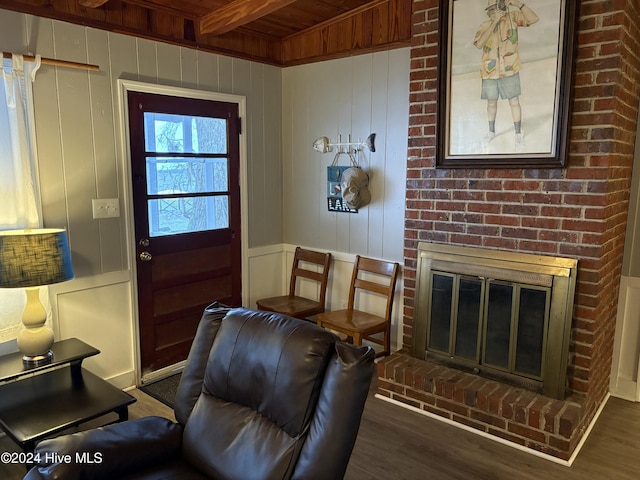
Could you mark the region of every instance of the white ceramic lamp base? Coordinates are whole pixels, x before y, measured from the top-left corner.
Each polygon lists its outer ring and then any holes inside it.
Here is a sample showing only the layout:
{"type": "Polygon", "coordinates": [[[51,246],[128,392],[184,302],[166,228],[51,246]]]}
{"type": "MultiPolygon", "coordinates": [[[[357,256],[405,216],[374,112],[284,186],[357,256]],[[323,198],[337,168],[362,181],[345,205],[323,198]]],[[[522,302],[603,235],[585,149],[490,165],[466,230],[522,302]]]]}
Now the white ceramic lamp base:
{"type": "Polygon", "coordinates": [[[33,287],[31,288],[26,288],[27,300],[23,314],[22,320],[25,328],[19,333],[17,340],[19,350],[23,353],[23,362],[25,366],[36,366],[52,362],[52,354],[50,349],[54,341],[54,335],[52,329],[46,325],[46,312],[39,299],[39,287],[33,287]]]}

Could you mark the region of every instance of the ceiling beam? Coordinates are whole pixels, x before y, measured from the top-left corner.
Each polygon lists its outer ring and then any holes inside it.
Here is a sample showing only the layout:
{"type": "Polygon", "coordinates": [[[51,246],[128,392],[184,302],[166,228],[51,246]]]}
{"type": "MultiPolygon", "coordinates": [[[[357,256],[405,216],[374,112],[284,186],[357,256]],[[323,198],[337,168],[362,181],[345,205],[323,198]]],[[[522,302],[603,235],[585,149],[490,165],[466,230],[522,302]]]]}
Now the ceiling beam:
{"type": "Polygon", "coordinates": [[[222,7],[203,16],[200,20],[200,34],[206,34],[221,35],[269,14],[277,10],[295,2],[297,0],[234,0],[234,1],[222,7]]]}
{"type": "Polygon", "coordinates": [[[110,0],[79,0],[78,3],[82,6],[90,8],[96,8],[101,6],[109,1],[110,0]]]}

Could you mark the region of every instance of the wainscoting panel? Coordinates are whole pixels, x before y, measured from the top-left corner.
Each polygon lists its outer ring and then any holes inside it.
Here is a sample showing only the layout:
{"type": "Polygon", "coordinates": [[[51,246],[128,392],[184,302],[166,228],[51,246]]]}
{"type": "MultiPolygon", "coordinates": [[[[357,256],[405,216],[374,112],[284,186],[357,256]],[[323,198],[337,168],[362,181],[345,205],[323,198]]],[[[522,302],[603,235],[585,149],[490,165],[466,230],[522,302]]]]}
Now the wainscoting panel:
{"type": "Polygon", "coordinates": [[[610,380],[610,390],[612,395],[632,401],[640,401],[640,292],[640,278],[623,276],[621,280],[616,331],[614,342],[614,350],[612,366],[612,374],[610,380]]]}
{"type": "Polygon", "coordinates": [[[129,272],[124,271],[92,277],[84,277],[50,287],[54,322],[55,339],[59,340],[75,337],[102,351],[97,356],[88,358],[83,361],[83,366],[94,373],[121,388],[126,388],[135,384],[134,369],[137,347],[134,343],[134,325],[132,311],[131,280],[129,272]]]}

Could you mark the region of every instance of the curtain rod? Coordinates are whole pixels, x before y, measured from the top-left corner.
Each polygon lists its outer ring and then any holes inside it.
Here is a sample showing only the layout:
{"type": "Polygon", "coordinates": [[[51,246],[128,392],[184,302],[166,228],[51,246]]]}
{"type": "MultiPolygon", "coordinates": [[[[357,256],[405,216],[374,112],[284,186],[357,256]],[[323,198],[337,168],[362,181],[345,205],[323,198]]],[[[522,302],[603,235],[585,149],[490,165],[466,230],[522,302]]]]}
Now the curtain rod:
{"type": "MultiPolygon", "coordinates": [[[[54,59],[41,57],[41,63],[44,64],[63,67],[96,71],[100,70],[98,65],[87,64],[81,63],[54,59]]],[[[23,60],[32,62],[35,61],[35,57],[32,55],[23,55],[23,60]]],[[[7,52],[2,52],[3,58],[11,59],[13,53],[7,52]]]]}

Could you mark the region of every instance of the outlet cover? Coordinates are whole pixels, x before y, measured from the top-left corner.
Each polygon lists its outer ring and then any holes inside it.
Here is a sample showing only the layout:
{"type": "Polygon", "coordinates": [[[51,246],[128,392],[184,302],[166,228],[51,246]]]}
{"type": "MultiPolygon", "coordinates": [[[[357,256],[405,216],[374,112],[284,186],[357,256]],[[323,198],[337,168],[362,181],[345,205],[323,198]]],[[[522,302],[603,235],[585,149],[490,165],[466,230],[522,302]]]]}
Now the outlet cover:
{"type": "Polygon", "coordinates": [[[93,199],[92,202],[93,219],[110,218],[116,218],[120,216],[119,203],[119,198],[113,198],[111,199],[93,199]]]}

